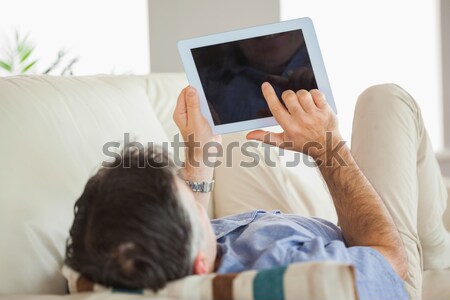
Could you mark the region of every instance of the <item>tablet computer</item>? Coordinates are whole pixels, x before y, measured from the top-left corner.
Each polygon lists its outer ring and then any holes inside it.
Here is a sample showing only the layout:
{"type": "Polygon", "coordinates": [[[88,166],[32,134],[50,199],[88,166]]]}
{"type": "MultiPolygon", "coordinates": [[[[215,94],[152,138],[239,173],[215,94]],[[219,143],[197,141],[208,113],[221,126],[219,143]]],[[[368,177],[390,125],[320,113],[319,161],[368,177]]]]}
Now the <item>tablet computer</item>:
{"type": "Polygon", "coordinates": [[[320,50],[314,28],[311,19],[306,18],[292,20],[189,39],[178,41],[178,48],[188,81],[199,93],[202,112],[210,124],[214,133],[219,134],[253,129],[277,125],[262,94],[261,87],[262,83],[267,81],[273,85],[280,100],[282,91],[290,89],[296,91],[300,89],[318,89],[324,93],[329,104],[336,113],[336,108],[320,50]]]}

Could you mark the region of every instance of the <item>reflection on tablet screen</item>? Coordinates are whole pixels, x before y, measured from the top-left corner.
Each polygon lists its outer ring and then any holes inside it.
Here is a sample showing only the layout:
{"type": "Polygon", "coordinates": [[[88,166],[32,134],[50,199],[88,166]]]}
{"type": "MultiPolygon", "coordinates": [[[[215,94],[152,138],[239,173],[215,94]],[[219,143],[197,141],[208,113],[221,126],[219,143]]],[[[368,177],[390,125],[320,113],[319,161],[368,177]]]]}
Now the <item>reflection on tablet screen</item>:
{"type": "Polygon", "coordinates": [[[265,81],[270,82],[274,87],[280,99],[281,93],[285,90],[291,89],[295,91],[302,89],[308,90],[317,88],[316,80],[311,65],[310,59],[303,36],[302,30],[295,30],[286,32],[197,48],[191,50],[210,109],[215,125],[226,124],[272,116],[261,92],[261,84],[265,81]]]}

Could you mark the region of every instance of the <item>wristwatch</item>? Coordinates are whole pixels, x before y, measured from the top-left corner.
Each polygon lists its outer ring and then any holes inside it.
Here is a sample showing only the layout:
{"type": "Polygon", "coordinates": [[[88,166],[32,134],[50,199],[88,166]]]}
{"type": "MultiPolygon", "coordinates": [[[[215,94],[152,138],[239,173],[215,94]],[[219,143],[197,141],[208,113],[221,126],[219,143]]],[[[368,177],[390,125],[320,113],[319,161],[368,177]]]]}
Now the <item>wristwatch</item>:
{"type": "Polygon", "coordinates": [[[207,193],[212,191],[214,187],[214,180],[209,181],[205,181],[197,182],[186,180],[186,184],[191,188],[193,192],[196,192],[207,193]]]}

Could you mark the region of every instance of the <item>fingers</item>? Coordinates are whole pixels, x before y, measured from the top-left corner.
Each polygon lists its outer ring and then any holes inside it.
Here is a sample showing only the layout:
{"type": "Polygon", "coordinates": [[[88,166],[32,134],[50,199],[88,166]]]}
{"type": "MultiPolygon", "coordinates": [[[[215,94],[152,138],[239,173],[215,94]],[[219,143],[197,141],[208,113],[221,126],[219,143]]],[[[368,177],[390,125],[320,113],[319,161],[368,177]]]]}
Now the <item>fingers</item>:
{"type": "Polygon", "coordinates": [[[305,112],[310,112],[315,108],[315,104],[311,95],[308,91],[302,89],[302,90],[297,91],[296,96],[297,94],[298,101],[305,112]]]}
{"type": "Polygon", "coordinates": [[[262,85],[262,92],[272,114],[277,121],[282,127],[288,125],[291,118],[289,113],[279,100],[273,88],[268,82],[264,82],[262,85]]]}
{"type": "Polygon", "coordinates": [[[324,108],[328,106],[328,104],[324,94],[318,90],[316,89],[314,89],[310,91],[310,93],[316,106],[319,108],[324,108]]]}
{"type": "Polygon", "coordinates": [[[290,114],[293,115],[303,112],[303,108],[300,105],[297,95],[291,90],[287,90],[283,92],[281,96],[290,114]]]}
{"type": "Polygon", "coordinates": [[[184,88],[180,93],[177,100],[173,115],[173,118],[176,123],[181,122],[186,123],[187,119],[187,111],[185,97],[186,88],[184,88]]]}
{"type": "Polygon", "coordinates": [[[283,133],[278,133],[270,132],[262,130],[256,130],[249,132],[246,136],[247,139],[260,141],[264,143],[279,147],[284,145],[283,133]]]}
{"type": "Polygon", "coordinates": [[[272,85],[277,87],[281,89],[281,90],[285,90],[288,89],[289,83],[288,79],[278,75],[268,75],[266,80],[272,85]]]}

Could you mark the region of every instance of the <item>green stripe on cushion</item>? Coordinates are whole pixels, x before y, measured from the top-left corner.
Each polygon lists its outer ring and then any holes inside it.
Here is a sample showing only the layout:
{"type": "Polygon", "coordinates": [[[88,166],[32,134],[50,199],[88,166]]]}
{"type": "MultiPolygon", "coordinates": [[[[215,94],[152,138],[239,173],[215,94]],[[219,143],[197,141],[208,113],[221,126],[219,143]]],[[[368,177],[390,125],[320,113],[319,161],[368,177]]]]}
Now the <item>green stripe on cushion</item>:
{"type": "Polygon", "coordinates": [[[253,288],[254,300],[284,300],[284,291],[283,278],[287,267],[282,267],[278,268],[270,269],[266,270],[262,270],[257,273],[253,281],[253,288]]]}

